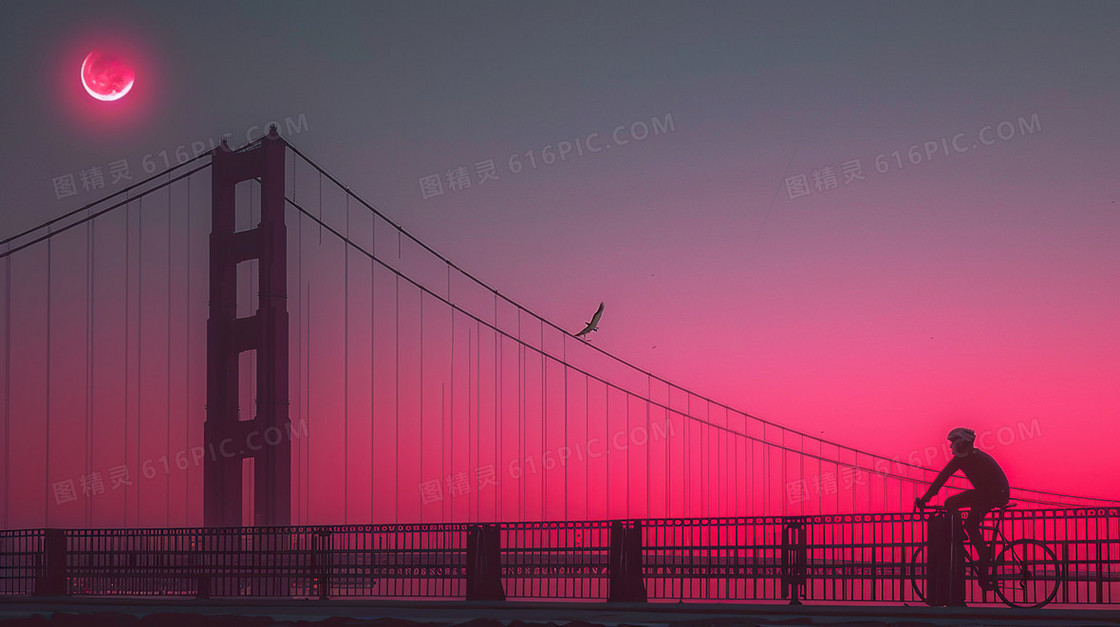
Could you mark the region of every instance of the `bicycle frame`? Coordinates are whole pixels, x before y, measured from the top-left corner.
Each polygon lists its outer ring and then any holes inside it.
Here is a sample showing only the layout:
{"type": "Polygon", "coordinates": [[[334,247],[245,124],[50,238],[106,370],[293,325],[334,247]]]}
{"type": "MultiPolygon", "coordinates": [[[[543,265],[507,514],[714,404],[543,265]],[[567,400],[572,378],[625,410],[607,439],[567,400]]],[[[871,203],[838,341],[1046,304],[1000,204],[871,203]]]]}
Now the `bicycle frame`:
{"type": "MultiPolygon", "coordinates": [[[[1061,565],[1053,551],[1043,543],[1027,538],[1010,540],[1002,529],[1010,504],[997,508],[998,512],[989,524],[976,525],[990,551],[990,574],[997,582],[993,587],[1000,599],[1009,606],[1022,607],[1041,607],[1047,604],[1055,597],[1062,574],[1061,565]],[[1053,577],[1047,578],[1046,573],[1056,573],[1053,577]],[[1038,582],[1049,582],[1039,588],[1038,582]]],[[[971,569],[979,579],[980,573],[978,562],[967,548],[963,552],[966,569],[971,569]]],[[[915,592],[925,600],[918,586],[918,581],[914,579],[915,592]]],[[[948,511],[942,506],[934,506],[929,509],[948,511]]],[[[913,554],[916,562],[922,547],[913,554]]],[[[968,546],[974,543],[970,542],[961,541],[962,545],[968,546]]]]}

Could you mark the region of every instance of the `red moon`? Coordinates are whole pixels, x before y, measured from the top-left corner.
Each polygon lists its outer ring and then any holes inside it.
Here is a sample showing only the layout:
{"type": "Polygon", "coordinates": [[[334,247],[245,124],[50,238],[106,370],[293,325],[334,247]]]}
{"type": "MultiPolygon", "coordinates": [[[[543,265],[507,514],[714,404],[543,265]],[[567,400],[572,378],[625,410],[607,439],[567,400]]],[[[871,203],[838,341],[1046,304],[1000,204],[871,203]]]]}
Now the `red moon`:
{"type": "Polygon", "coordinates": [[[133,68],[116,56],[95,50],[88,54],[82,64],[81,73],[81,80],[87,92],[93,97],[102,101],[114,101],[126,95],[132,87],[135,79],[135,74],[133,68]]]}

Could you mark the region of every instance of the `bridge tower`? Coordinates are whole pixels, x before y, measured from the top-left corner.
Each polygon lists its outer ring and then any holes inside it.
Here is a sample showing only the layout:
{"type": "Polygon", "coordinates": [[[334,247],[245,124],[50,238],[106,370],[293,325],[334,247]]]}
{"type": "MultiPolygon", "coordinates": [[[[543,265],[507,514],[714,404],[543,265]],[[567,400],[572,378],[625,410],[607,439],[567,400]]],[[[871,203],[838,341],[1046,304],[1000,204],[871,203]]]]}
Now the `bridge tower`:
{"type": "Polygon", "coordinates": [[[235,152],[224,143],[212,153],[212,229],[210,237],[209,317],[207,329],[207,402],[204,429],[204,522],[205,526],[289,525],[291,521],[291,459],[288,382],[289,371],[286,252],[287,241],[284,217],[285,159],[286,145],[273,126],[257,147],[235,152]],[[235,231],[236,183],[252,179],[260,179],[260,224],[247,230],[235,231]],[[248,317],[237,318],[237,263],[255,259],[258,263],[259,291],[256,312],[248,317]],[[255,351],[257,379],[255,415],[239,420],[239,354],[245,351],[255,351]],[[253,520],[242,521],[242,460],[253,458],[253,520]]]}

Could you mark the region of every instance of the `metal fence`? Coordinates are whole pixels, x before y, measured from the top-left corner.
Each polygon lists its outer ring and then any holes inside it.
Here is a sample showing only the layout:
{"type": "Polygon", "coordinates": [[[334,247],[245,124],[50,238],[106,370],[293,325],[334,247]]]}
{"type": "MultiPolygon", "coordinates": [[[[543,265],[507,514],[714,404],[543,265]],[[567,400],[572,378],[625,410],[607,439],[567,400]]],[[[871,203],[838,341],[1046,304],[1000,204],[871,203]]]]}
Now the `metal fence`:
{"type": "Polygon", "coordinates": [[[34,594],[36,579],[40,577],[45,567],[43,546],[44,530],[15,530],[13,531],[0,531],[0,595],[6,596],[34,594]]]}
{"type": "Polygon", "coordinates": [[[67,594],[96,595],[223,597],[227,596],[317,598],[336,597],[421,597],[448,598],[463,597],[465,545],[468,525],[363,525],[355,526],[303,526],[297,527],[67,530],[67,594]]]}
{"type": "MultiPolygon", "coordinates": [[[[319,598],[354,597],[458,599],[483,598],[684,601],[771,601],[784,599],[822,602],[921,603],[919,582],[924,576],[928,513],[567,522],[466,524],[0,531],[0,596],[59,594],[101,596],[260,597],[319,598]]],[[[1120,509],[1070,509],[1066,510],[1007,510],[1000,526],[1008,545],[1022,539],[1040,540],[1057,559],[1044,576],[1058,585],[1055,604],[1120,604],[1120,509]]],[[[981,590],[970,574],[965,592],[968,603],[999,603],[999,599],[981,590]]]]}

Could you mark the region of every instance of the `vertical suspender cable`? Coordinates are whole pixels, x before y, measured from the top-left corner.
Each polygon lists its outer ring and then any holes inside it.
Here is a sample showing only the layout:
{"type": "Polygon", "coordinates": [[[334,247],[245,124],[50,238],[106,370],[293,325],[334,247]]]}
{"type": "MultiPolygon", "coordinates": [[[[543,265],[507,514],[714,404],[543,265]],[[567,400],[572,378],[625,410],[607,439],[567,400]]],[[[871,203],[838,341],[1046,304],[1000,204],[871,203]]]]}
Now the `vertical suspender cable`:
{"type": "Polygon", "coordinates": [[[344,467],[344,491],[343,495],[344,515],[343,520],[344,524],[348,524],[348,505],[350,497],[348,478],[349,478],[349,465],[348,461],[349,445],[349,430],[348,426],[349,406],[349,277],[350,236],[349,231],[350,225],[349,194],[345,198],[346,221],[345,226],[346,237],[343,243],[344,261],[344,341],[343,354],[344,394],[343,417],[344,424],[343,435],[344,467]]]}
{"type": "MultiPolygon", "coordinates": [[[[190,389],[191,373],[191,345],[190,340],[191,320],[191,274],[192,217],[191,204],[191,177],[186,178],[186,277],[185,281],[186,289],[186,301],[184,307],[185,312],[184,349],[185,376],[184,387],[185,427],[184,442],[186,447],[190,447],[190,426],[192,418],[190,389]]],[[[190,472],[185,477],[184,506],[184,525],[190,526],[190,472]]]]}
{"type": "Polygon", "coordinates": [[[541,385],[541,450],[542,454],[541,465],[541,519],[547,519],[547,473],[545,468],[543,455],[547,449],[548,438],[547,405],[547,358],[545,353],[544,336],[544,322],[539,320],[540,330],[541,385]]]}
{"type": "Polygon", "coordinates": [[[612,485],[610,481],[611,460],[610,451],[610,412],[609,407],[610,391],[610,387],[609,383],[604,382],[605,390],[605,401],[604,438],[606,450],[605,461],[606,470],[605,475],[605,488],[604,500],[607,518],[611,517],[611,491],[612,485]]]}
{"type": "MultiPolygon", "coordinates": [[[[418,288],[419,298],[419,409],[419,475],[422,482],[424,478],[424,423],[425,419],[424,410],[424,316],[423,309],[424,293],[423,289],[418,288]]],[[[422,503],[420,514],[420,521],[424,522],[424,509],[422,503]]]]}
{"type": "MultiPolygon", "coordinates": [[[[124,450],[124,462],[128,462],[129,437],[128,426],[128,413],[130,399],[129,388],[128,367],[130,352],[130,336],[129,331],[131,295],[130,291],[131,227],[131,203],[127,203],[125,215],[125,308],[124,323],[124,365],[123,370],[124,386],[124,433],[122,438],[124,450]]],[[[124,526],[128,527],[128,515],[129,481],[125,481],[123,486],[124,512],[124,526]]]]}
{"type": "MultiPolygon", "coordinates": [[[[446,456],[451,456],[448,464],[453,475],[455,471],[455,305],[448,306],[451,316],[451,362],[449,378],[451,386],[450,433],[449,435],[446,427],[442,428],[442,432],[438,435],[441,443],[446,438],[451,442],[441,447],[440,465],[446,456]]],[[[447,269],[447,301],[451,303],[451,265],[446,263],[447,269]]],[[[447,508],[444,507],[444,519],[441,523],[448,523],[447,508]]],[[[469,356],[468,352],[467,368],[470,368],[469,356]]],[[[444,413],[444,409],[440,408],[440,418],[444,413]]],[[[470,441],[468,437],[466,446],[470,447],[470,441]]],[[[451,509],[452,516],[456,509],[451,509]]],[[[470,422],[469,414],[466,421],[470,422]]],[[[450,490],[450,482],[447,486],[450,490]]]]}
{"type": "Polygon", "coordinates": [[[771,500],[772,492],[771,487],[773,456],[772,446],[766,435],[768,425],[763,424],[764,438],[764,456],[765,470],[760,480],[762,481],[764,494],[763,505],[763,515],[770,515],[772,505],[771,500]]]}
{"type": "MultiPolygon", "coordinates": [[[[475,401],[476,405],[475,412],[475,454],[473,468],[478,468],[481,464],[481,437],[482,433],[481,422],[481,395],[482,391],[481,348],[481,323],[476,319],[475,334],[477,345],[475,351],[475,401]]],[[[475,515],[472,521],[482,520],[481,503],[479,491],[475,489],[475,515]]]]}
{"type": "Polygon", "coordinates": [[[306,311],[307,346],[305,354],[306,362],[305,374],[307,378],[305,399],[306,419],[308,423],[308,434],[306,448],[306,456],[304,461],[305,489],[305,516],[310,522],[311,518],[310,505],[311,481],[310,477],[311,459],[311,445],[310,441],[311,435],[311,393],[310,376],[312,361],[312,310],[311,283],[309,282],[306,289],[307,304],[306,311]]]}
{"type": "MultiPolygon", "coordinates": [[[[299,371],[297,375],[297,391],[300,397],[300,420],[306,420],[305,403],[304,376],[305,356],[304,343],[305,339],[303,318],[305,297],[302,276],[303,265],[302,260],[302,239],[303,214],[298,212],[295,214],[297,221],[297,292],[298,296],[297,349],[297,367],[299,371]]],[[[297,502],[297,521],[306,524],[306,511],[307,485],[304,473],[304,468],[306,464],[305,442],[301,442],[296,445],[299,452],[299,463],[296,470],[297,502]]],[[[290,178],[292,185],[292,201],[296,201],[295,158],[294,153],[291,157],[291,164],[292,174],[290,178]]]]}
{"type": "MultiPolygon", "coordinates": [[[[453,465],[448,458],[451,447],[448,434],[449,423],[447,417],[447,382],[441,380],[440,432],[440,452],[439,456],[440,464],[440,482],[446,482],[447,493],[441,503],[440,522],[447,522],[449,510],[453,511],[450,501],[453,496],[451,489],[452,483],[448,471],[449,467],[453,469],[453,465]]],[[[455,311],[451,308],[452,320],[455,311]]],[[[452,347],[455,338],[452,333],[452,347]]]]}
{"type": "Polygon", "coordinates": [[[375,378],[373,374],[376,366],[376,353],[374,349],[374,340],[377,334],[376,327],[376,290],[377,264],[375,260],[377,251],[377,216],[373,216],[370,222],[370,524],[376,523],[374,512],[374,504],[376,500],[373,495],[374,478],[374,445],[375,440],[374,419],[376,415],[376,396],[374,392],[374,387],[375,378]]]}
{"type": "Polygon", "coordinates": [[[525,522],[526,481],[523,464],[525,460],[525,416],[524,347],[522,343],[521,324],[522,313],[519,307],[518,312],[518,342],[517,346],[518,364],[518,457],[517,462],[521,470],[519,479],[520,493],[518,500],[518,522],[525,522]]]}
{"type": "MultiPolygon", "coordinates": [[[[311,428],[311,390],[310,375],[312,363],[311,332],[312,327],[311,322],[312,307],[311,282],[309,278],[304,293],[306,304],[304,318],[306,346],[304,350],[304,417],[308,424],[308,436],[305,440],[305,454],[303,458],[305,518],[305,522],[312,522],[310,507],[311,481],[310,477],[311,457],[311,444],[310,440],[311,428]]],[[[295,160],[293,156],[293,199],[296,192],[295,160]]],[[[301,273],[302,271],[302,237],[301,239],[301,273]]],[[[301,227],[304,218],[301,216],[301,227]]]]}
{"type": "Polygon", "coordinates": [[[52,239],[47,239],[46,285],[47,289],[46,302],[46,386],[46,404],[45,421],[46,431],[44,490],[44,527],[50,527],[49,510],[49,499],[46,495],[51,494],[50,483],[50,414],[51,404],[50,400],[51,364],[51,324],[52,302],[51,296],[52,270],[52,239]]]}
{"type": "MultiPolygon", "coordinates": [[[[666,439],[665,450],[666,459],[665,464],[665,471],[666,485],[665,492],[666,494],[665,517],[673,517],[672,485],[671,456],[672,448],[671,444],[672,440],[671,436],[667,435],[666,439]]],[[[666,433],[671,435],[672,431],[671,426],[673,420],[671,399],[672,395],[670,386],[666,386],[666,393],[665,402],[666,408],[664,412],[666,425],[666,433]]]]}
{"type": "Polygon", "coordinates": [[[631,431],[630,424],[630,414],[631,396],[629,392],[624,392],[624,397],[626,405],[626,410],[625,414],[626,426],[624,436],[626,444],[625,453],[625,458],[626,470],[624,477],[626,488],[625,493],[626,499],[624,511],[626,518],[630,518],[630,496],[631,478],[630,474],[631,466],[629,440],[631,431]]]}
{"type": "Polygon", "coordinates": [[[395,424],[394,435],[395,439],[394,456],[395,490],[394,521],[399,523],[400,497],[400,393],[400,281],[399,275],[395,275],[395,365],[395,399],[394,403],[395,417],[395,424]]]}
{"type": "MultiPolygon", "coordinates": [[[[93,387],[94,311],[94,277],[93,266],[95,257],[94,252],[94,224],[91,220],[87,225],[87,241],[86,328],[86,428],[85,449],[86,472],[87,476],[92,475],[93,458],[93,404],[94,398],[93,387]]],[[[87,499],[86,514],[86,528],[92,527],[92,499],[87,499]]]]}
{"type": "MultiPolygon", "coordinates": [[[[494,453],[496,470],[503,465],[503,430],[504,426],[503,413],[504,404],[502,396],[505,389],[500,385],[503,376],[502,359],[502,353],[504,346],[501,342],[501,336],[499,332],[498,311],[498,294],[494,292],[494,326],[495,374],[494,381],[495,389],[494,393],[495,405],[495,427],[494,431],[495,443],[494,453]]],[[[499,520],[501,513],[501,501],[505,491],[503,483],[496,487],[494,501],[494,520],[499,520]]]]}
{"type": "MultiPolygon", "coordinates": [[[[787,456],[788,451],[786,448],[786,431],[783,427],[781,430],[781,458],[782,462],[781,481],[781,488],[784,489],[787,484],[787,469],[788,465],[787,456]]],[[[786,509],[788,498],[781,498],[783,515],[787,514],[786,509]]]]}
{"type": "MultiPolygon", "coordinates": [[[[144,475],[141,460],[141,429],[143,416],[142,397],[143,381],[142,358],[142,348],[143,280],[143,195],[137,198],[138,205],[137,268],[137,330],[136,353],[137,366],[136,395],[137,418],[136,423],[136,467],[141,469],[141,474],[144,475]]],[[[139,526],[141,518],[141,482],[137,481],[136,490],[136,519],[139,526]]]]}
{"type": "Polygon", "coordinates": [[[695,420],[699,435],[697,444],[699,481],[700,491],[699,497],[700,511],[700,516],[711,516],[716,514],[711,507],[710,470],[711,463],[710,456],[710,428],[698,418],[695,420]]]}
{"type": "MultiPolygon", "coordinates": [[[[172,426],[171,420],[172,408],[171,364],[172,334],[172,288],[172,213],[170,172],[168,178],[167,219],[167,315],[166,340],[167,358],[166,362],[167,372],[166,404],[167,422],[166,451],[169,467],[172,462],[171,440],[172,426]]],[[[170,528],[171,490],[171,472],[166,473],[166,491],[165,495],[166,513],[165,525],[170,528]]]]}
{"type": "Polygon", "coordinates": [[[652,475],[651,456],[652,446],[650,433],[651,421],[650,423],[651,413],[652,391],[651,377],[647,373],[647,394],[645,406],[646,412],[645,438],[646,470],[645,486],[646,486],[646,505],[644,517],[648,518],[655,516],[651,511],[651,479],[652,475]]]}
{"type": "Polygon", "coordinates": [[[723,408],[724,422],[724,429],[720,431],[722,460],[719,469],[723,485],[722,491],[724,516],[730,516],[733,508],[731,482],[734,476],[734,472],[727,472],[727,468],[734,468],[735,458],[731,453],[732,440],[731,435],[731,413],[727,408],[723,408]]]}
{"type": "MultiPolygon", "coordinates": [[[[4,396],[4,441],[5,445],[4,468],[4,495],[3,524],[5,529],[9,528],[9,504],[11,492],[10,485],[10,407],[11,385],[11,256],[6,256],[4,260],[5,286],[5,301],[4,330],[5,341],[4,396]]],[[[8,244],[5,250],[10,251],[12,245],[8,244]]]]}
{"type": "MultiPolygon", "coordinates": [[[[301,213],[294,212],[296,220],[296,295],[296,318],[297,340],[296,347],[297,379],[295,389],[297,400],[296,417],[304,421],[302,388],[303,376],[303,295],[302,272],[302,227],[303,217],[301,213]]],[[[296,502],[295,525],[303,523],[302,512],[303,497],[302,476],[303,454],[302,456],[303,441],[296,443],[295,449],[297,454],[293,460],[295,480],[296,502]]],[[[291,183],[291,201],[295,204],[295,155],[285,150],[285,181],[291,183]],[[287,175],[290,163],[291,176],[287,175]]]]}
{"type": "MultiPolygon", "coordinates": [[[[738,431],[729,431],[729,435],[728,440],[731,451],[731,479],[735,482],[728,489],[729,495],[729,499],[734,498],[730,505],[731,509],[730,516],[742,516],[742,510],[738,501],[739,495],[738,489],[741,475],[739,468],[739,459],[738,452],[739,446],[742,436],[738,431]]],[[[728,423],[730,426],[730,410],[725,410],[725,413],[728,417],[728,423]]]]}
{"type": "MultiPolygon", "coordinates": [[[[5,305],[4,320],[5,353],[4,382],[4,441],[5,445],[4,466],[4,483],[3,525],[5,529],[9,528],[9,504],[11,492],[10,485],[10,413],[11,379],[11,256],[6,256],[4,260],[4,287],[5,291],[4,300],[5,305]]],[[[8,244],[5,251],[10,251],[12,245],[8,244]]]]}

